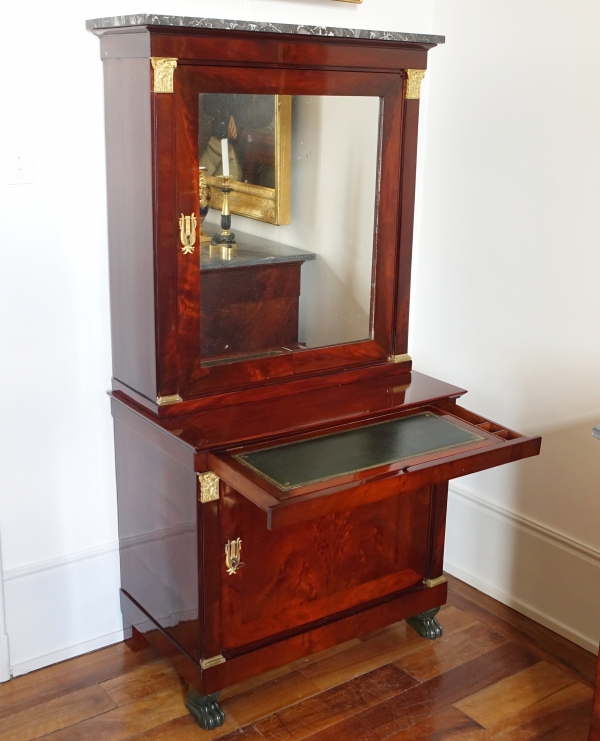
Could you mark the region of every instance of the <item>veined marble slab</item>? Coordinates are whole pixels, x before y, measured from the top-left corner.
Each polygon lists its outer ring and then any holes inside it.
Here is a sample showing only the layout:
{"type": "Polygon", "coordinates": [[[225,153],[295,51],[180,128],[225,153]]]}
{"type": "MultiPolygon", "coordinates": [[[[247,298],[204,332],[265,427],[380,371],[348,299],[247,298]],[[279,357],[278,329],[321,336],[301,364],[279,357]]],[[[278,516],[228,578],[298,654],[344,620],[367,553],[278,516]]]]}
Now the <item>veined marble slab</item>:
{"type": "Polygon", "coordinates": [[[86,27],[89,31],[121,27],[154,25],[180,27],[216,29],[260,32],[271,33],[325,36],[405,42],[440,44],[445,42],[445,36],[387,31],[301,25],[246,21],[146,14],[118,16],[87,20],[86,27]]]}
{"type": "MultiPolygon", "coordinates": [[[[223,259],[218,249],[212,256],[208,244],[202,244],[200,252],[200,264],[201,270],[225,269],[290,262],[302,262],[317,259],[315,254],[304,250],[254,236],[240,233],[236,230],[237,248],[232,252],[232,256],[228,259],[223,259]]],[[[207,235],[212,236],[212,232],[207,230],[207,235]]]]}

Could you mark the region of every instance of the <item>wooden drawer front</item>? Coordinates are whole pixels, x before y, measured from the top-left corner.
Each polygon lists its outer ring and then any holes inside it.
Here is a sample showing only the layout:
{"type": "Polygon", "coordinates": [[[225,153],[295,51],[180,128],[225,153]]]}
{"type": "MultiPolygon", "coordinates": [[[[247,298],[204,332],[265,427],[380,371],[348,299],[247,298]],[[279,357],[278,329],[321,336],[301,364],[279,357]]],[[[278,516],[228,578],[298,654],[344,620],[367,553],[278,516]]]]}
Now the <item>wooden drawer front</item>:
{"type": "Polygon", "coordinates": [[[481,470],[540,453],[541,438],[528,438],[449,402],[442,402],[395,415],[336,427],[318,436],[304,434],[278,445],[253,445],[207,456],[211,470],[267,514],[267,528],[274,529],[380,500],[481,470]]]}
{"type": "Polygon", "coordinates": [[[385,499],[271,531],[267,531],[263,512],[230,486],[222,486],[221,529],[223,543],[242,538],[241,559],[245,565],[234,574],[228,574],[222,557],[221,585],[222,597],[221,617],[223,650],[234,649],[344,611],[359,605],[413,586],[425,579],[429,544],[429,518],[432,488],[426,487],[407,495],[398,493],[385,499]]]}
{"type": "Polygon", "coordinates": [[[204,271],[201,277],[201,355],[205,360],[218,356],[230,356],[242,353],[259,353],[286,346],[293,347],[298,343],[298,325],[301,263],[286,263],[264,267],[252,267],[204,271]]]}

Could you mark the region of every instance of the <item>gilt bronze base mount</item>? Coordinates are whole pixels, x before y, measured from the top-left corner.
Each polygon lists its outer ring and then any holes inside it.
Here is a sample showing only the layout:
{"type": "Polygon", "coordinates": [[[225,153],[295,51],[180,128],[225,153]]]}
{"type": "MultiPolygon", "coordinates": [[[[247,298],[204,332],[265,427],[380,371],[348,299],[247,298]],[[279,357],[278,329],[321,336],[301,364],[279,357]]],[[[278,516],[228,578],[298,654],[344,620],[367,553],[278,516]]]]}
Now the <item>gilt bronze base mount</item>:
{"type": "Polygon", "coordinates": [[[442,627],[435,617],[441,608],[437,607],[414,616],[406,620],[407,624],[417,631],[421,637],[432,640],[441,637],[443,631],[442,627]]]}

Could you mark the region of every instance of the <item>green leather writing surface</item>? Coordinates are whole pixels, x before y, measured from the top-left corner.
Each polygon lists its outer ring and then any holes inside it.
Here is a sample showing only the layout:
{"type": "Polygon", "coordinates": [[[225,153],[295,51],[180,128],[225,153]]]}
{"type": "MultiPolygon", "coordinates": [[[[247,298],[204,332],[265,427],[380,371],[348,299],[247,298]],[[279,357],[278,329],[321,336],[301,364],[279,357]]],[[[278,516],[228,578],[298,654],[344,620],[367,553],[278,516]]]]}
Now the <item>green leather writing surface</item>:
{"type": "Polygon", "coordinates": [[[276,446],[232,456],[283,490],[287,490],[417,457],[423,455],[486,439],[430,412],[426,412],[373,424],[347,431],[276,446]]]}

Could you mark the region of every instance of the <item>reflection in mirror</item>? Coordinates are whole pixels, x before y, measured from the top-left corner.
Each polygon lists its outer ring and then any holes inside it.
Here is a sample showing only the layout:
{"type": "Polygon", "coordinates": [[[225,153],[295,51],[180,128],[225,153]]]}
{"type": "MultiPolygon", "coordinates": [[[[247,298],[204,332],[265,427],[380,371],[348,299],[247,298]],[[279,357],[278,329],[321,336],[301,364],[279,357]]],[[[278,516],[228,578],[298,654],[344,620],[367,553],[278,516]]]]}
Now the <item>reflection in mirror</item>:
{"type": "Polygon", "coordinates": [[[210,192],[212,208],[221,210],[222,204],[219,178],[228,172],[232,179],[229,206],[232,213],[279,225],[290,223],[291,123],[291,97],[279,95],[223,94],[208,93],[199,95],[199,143],[200,165],[204,167],[206,180],[210,192]]]}
{"type": "Polygon", "coordinates": [[[234,181],[271,188],[275,187],[275,95],[225,94],[205,94],[200,96],[200,165],[205,167],[208,177],[223,175],[223,169],[221,140],[227,137],[229,154],[229,173],[234,181]]]}
{"type": "MultiPolygon", "coordinates": [[[[370,339],[371,333],[372,282],[377,185],[380,101],[378,97],[294,96],[289,102],[291,110],[291,224],[278,226],[233,214],[230,229],[236,233],[236,249],[201,244],[201,354],[203,366],[370,339]]],[[[254,125],[268,136],[267,110],[272,110],[274,98],[287,96],[235,96],[212,94],[209,107],[216,112],[210,119],[201,112],[208,108],[206,100],[200,107],[199,160],[222,186],[223,155],[229,153],[230,174],[264,183],[277,181],[278,154],[271,145],[259,168],[237,140],[254,125]],[[225,98],[250,98],[245,107],[225,98]]],[[[211,209],[202,228],[209,235],[222,233],[221,213],[211,209]]]]}

